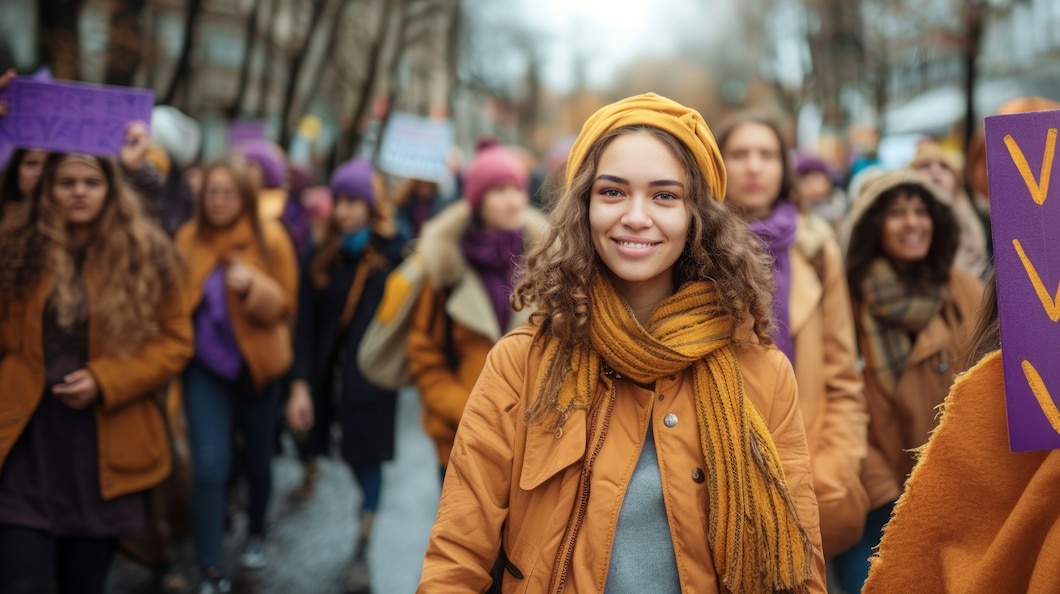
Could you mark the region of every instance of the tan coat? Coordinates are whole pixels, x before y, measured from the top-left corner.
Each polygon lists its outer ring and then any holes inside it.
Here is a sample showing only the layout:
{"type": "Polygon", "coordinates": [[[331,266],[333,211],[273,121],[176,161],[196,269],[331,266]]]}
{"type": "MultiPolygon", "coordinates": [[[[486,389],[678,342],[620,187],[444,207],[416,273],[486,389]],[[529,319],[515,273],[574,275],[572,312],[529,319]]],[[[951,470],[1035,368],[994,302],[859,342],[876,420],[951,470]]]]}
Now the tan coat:
{"type": "MultiPolygon", "coordinates": [[[[513,312],[507,328],[500,328],[488,292],[477,274],[460,253],[459,239],[471,221],[471,211],[467,202],[461,199],[426,224],[417,250],[423,255],[425,270],[428,278],[414,311],[408,339],[408,356],[410,376],[419,391],[424,408],[423,421],[425,430],[434,442],[440,465],[445,468],[467,399],[485,363],[488,352],[504,334],[524,324],[529,319],[529,311],[513,312]],[[451,287],[444,308],[452,323],[452,340],[458,363],[456,370],[448,369],[444,348],[445,340],[445,320],[440,316],[432,321],[437,307],[435,292],[437,287],[451,287]]],[[[539,236],[540,216],[530,210],[527,228],[527,242],[533,242],[539,236]]]]}
{"type": "MultiPolygon", "coordinates": [[[[895,397],[886,396],[870,374],[865,376],[865,384],[870,417],[869,430],[869,451],[862,473],[862,481],[869,495],[873,510],[898,498],[915,461],[912,450],[925,444],[936,425],[937,409],[948,393],[953,382],[955,371],[963,365],[961,358],[969,346],[984,289],[979,281],[957,268],[951,268],[951,276],[947,291],[948,296],[941,311],[920,331],[897,384],[895,397]]],[[[859,342],[866,339],[859,328],[859,342]]]]}
{"type": "MultiPolygon", "coordinates": [[[[545,593],[555,568],[554,562],[571,510],[576,508],[581,464],[586,452],[588,415],[584,409],[574,410],[559,436],[546,423],[527,426],[523,419],[542,359],[543,345],[529,325],[503,338],[494,348],[468,402],[450,462],[437,518],[430,540],[418,593],[482,592],[492,583],[489,575],[503,540],[507,556],[523,575],[521,579],[505,574],[503,592],[545,593]]],[[[691,367],[679,374],[658,380],[654,392],[619,378],[608,435],[595,464],[587,511],[565,584],[568,593],[603,592],[623,494],[646,438],[648,423],[652,423],[667,512],[682,591],[701,593],[724,592],[708,546],[709,516],[707,482],[696,482],[694,471],[705,468],[694,403],[691,367]],[[678,422],[671,428],[662,423],[664,415],[675,414],[678,422]]],[[[789,489],[814,550],[814,578],[810,591],[824,592],[824,566],[805,434],[791,368],[781,351],[745,342],[735,348],[746,394],[762,414],[780,453],[789,489]]],[[[612,379],[604,376],[593,402],[606,400],[612,379]]]]}
{"type": "MultiPolygon", "coordinates": [[[[98,383],[100,398],[92,407],[97,424],[101,496],[106,500],[147,489],[162,482],[170,474],[171,462],[167,433],[160,406],[150,396],[184,368],[193,351],[191,320],[179,295],[170,295],[159,307],[159,334],[125,358],[107,354],[98,317],[89,317],[89,348],[86,366],[98,383]]],[[[46,275],[27,299],[13,301],[0,310],[0,384],[3,404],[0,410],[0,467],[36,410],[45,391],[46,372],[43,348],[43,316],[48,298],[54,287],[51,277],[46,275]]],[[[89,303],[100,292],[89,266],[84,274],[89,303]]]]}
{"type": "Polygon", "coordinates": [[[790,322],[795,351],[794,369],[799,391],[799,399],[813,466],[813,479],[820,512],[822,541],[826,557],[830,558],[844,551],[860,539],[869,507],[869,498],[859,478],[867,452],[867,408],[861,376],[857,369],[856,343],[853,318],[843,262],[838,246],[829,229],[818,227],[827,223],[802,217],[800,221],[795,243],[790,250],[791,272],[790,322]]]}
{"type": "Polygon", "coordinates": [[[262,220],[263,240],[270,254],[267,262],[253,237],[244,232],[240,240],[224,242],[224,238],[212,239],[210,235],[198,233],[196,221],[187,222],[177,233],[175,243],[188,262],[189,278],[184,295],[189,311],[194,312],[200,305],[206,280],[223,258],[237,258],[249,268],[252,278],[246,295],[241,296],[229,289],[226,294],[233,329],[240,352],[258,389],[283,376],[291,366],[293,359],[291,331],[296,313],[299,267],[292,242],[280,221],[262,220]],[[219,255],[217,244],[231,243],[219,255]]]}

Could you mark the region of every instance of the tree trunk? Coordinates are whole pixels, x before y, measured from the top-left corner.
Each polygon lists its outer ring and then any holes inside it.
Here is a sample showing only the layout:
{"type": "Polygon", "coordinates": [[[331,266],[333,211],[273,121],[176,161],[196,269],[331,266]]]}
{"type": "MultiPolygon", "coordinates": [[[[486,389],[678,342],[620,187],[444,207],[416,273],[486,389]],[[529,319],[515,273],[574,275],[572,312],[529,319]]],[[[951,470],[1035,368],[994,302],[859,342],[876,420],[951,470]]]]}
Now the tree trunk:
{"type": "Polygon", "coordinates": [[[965,5],[968,12],[968,17],[964,59],[964,71],[965,111],[963,137],[963,148],[966,154],[972,138],[978,129],[978,122],[975,95],[978,80],[977,59],[980,50],[983,26],[983,9],[980,3],[975,0],[966,0],[965,5]]]}
{"type": "Polygon", "coordinates": [[[49,67],[55,79],[76,80],[81,79],[81,62],[78,23],[84,0],[40,0],[38,6],[39,33],[38,38],[40,61],[49,67]]]}
{"type": "Polygon", "coordinates": [[[372,101],[372,93],[378,76],[381,51],[388,36],[388,25],[391,12],[391,2],[384,0],[380,9],[380,15],[378,23],[378,35],[370,48],[368,59],[368,66],[353,111],[350,128],[346,141],[345,152],[345,158],[356,156],[362,136],[359,126],[367,114],[372,101]]]}
{"type": "Polygon", "coordinates": [[[275,69],[270,62],[270,55],[273,49],[273,34],[281,0],[273,0],[266,21],[266,32],[263,44],[263,72],[260,78],[258,102],[253,115],[258,118],[265,118],[268,112],[269,94],[273,85],[273,73],[275,69]]]}
{"type": "Polygon", "coordinates": [[[246,23],[243,54],[243,60],[241,66],[236,95],[226,112],[228,119],[233,120],[239,117],[244,100],[246,95],[251,67],[254,48],[257,40],[258,32],[258,23],[260,12],[261,0],[252,0],[253,4],[246,23]]]}
{"type": "MultiPolygon", "coordinates": [[[[379,127],[379,135],[383,134],[396,99],[398,86],[397,82],[402,59],[406,45],[409,22],[409,10],[407,6],[407,0],[397,0],[398,8],[401,12],[397,30],[398,37],[387,69],[388,75],[387,104],[388,108],[379,127]]],[[[372,157],[374,161],[378,161],[382,145],[381,139],[376,143],[372,157]]]]}
{"type": "Polygon", "coordinates": [[[280,145],[288,148],[291,138],[291,125],[289,121],[297,90],[299,78],[305,58],[314,39],[318,28],[328,4],[328,0],[314,0],[308,29],[303,42],[293,55],[289,64],[288,73],[280,115],[280,145]]]}
{"type": "Polygon", "coordinates": [[[448,110],[451,118],[454,113],[454,102],[459,84],[459,68],[461,56],[461,38],[463,26],[463,15],[461,0],[452,0],[453,8],[447,31],[447,58],[448,64],[447,73],[448,79],[447,90],[448,110]]]}
{"type": "Polygon", "coordinates": [[[116,0],[109,3],[111,8],[105,66],[105,84],[131,86],[143,57],[142,13],[146,4],[146,0],[116,0]]]}
{"type": "Polygon", "coordinates": [[[339,5],[335,10],[327,36],[326,46],[323,53],[324,57],[317,66],[310,74],[310,81],[306,85],[308,89],[305,97],[312,97],[318,94],[323,73],[325,70],[328,58],[334,56],[336,43],[338,36],[338,31],[343,21],[343,17],[347,9],[350,0],[340,0],[339,5]]]}
{"type": "Polygon", "coordinates": [[[159,103],[166,104],[173,104],[180,87],[186,84],[191,72],[191,56],[198,18],[201,8],[202,0],[188,0],[186,17],[181,51],[174,74],[167,91],[159,103]]]}

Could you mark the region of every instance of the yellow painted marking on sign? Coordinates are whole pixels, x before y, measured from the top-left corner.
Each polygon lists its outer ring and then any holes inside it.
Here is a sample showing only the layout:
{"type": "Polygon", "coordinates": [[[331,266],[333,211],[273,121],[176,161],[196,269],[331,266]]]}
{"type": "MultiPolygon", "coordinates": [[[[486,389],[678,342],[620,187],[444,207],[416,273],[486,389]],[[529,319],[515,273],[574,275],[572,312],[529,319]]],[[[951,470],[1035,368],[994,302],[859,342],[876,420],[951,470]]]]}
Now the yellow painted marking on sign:
{"type": "Polygon", "coordinates": [[[1018,239],[1014,239],[1013,244],[1035,290],[1050,319],[1055,322],[1060,321],[1060,284],[1058,284],[1057,292],[1056,296],[1050,295],[1034,266],[1024,251],[1020,242],[1018,239]]]}
{"type": "Polygon", "coordinates": [[[1060,434],[1060,413],[1041,377],[1033,365],[1029,361],[1023,360],[1022,366],[1027,382],[1039,405],[1053,429],[1060,434]]]}
{"type": "Polygon", "coordinates": [[[1004,141],[1015,164],[1026,184],[1034,201],[1039,205],[1044,204],[1048,193],[1051,171],[1055,153],[1057,134],[1057,128],[1049,128],[1047,138],[1039,180],[1035,180],[1025,156],[1011,134],[1005,136],[1004,141]]]}

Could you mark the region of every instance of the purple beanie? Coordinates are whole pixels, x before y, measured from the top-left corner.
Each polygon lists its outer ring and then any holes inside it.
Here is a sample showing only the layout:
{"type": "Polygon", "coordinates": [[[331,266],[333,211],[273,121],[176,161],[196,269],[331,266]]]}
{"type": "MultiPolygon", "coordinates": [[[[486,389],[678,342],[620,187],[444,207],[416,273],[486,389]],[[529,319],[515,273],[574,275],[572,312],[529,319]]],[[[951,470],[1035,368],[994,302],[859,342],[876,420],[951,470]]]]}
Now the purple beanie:
{"type": "Polygon", "coordinates": [[[794,169],[797,175],[803,176],[813,172],[819,172],[824,174],[835,182],[837,176],[828,165],[823,160],[816,156],[802,154],[804,155],[797,155],[794,169]]]}
{"type": "Polygon", "coordinates": [[[483,198],[488,191],[506,183],[513,183],[523,190],[527,191],[528,181],[528,173],[518,158],[506,149],[500,146],[493,146],[480,151],[472,160],[464,173],[465,185],[465,199],[471,204],[472,208],[477,210],[481,205],[483,198]]]}
{"type": "Polygon", "coordinates": [[[270,141],[264,140],[254,140],[241,144],[240,151],[244,158],[254,161],[260,166],[263,173],[263,183],[266,188],[281,188],[285,179],[286,169],[285,158],[280,148],[270,141]]]}
{"type": "Polygon", "coordinates": [[[330,188],[334,199],[341,195],[364,200],[369,206],[374,208],[378,197],[375,194],[375,187],[373,183],[373,168],[371,162],[365,158],[355,158],[339,166],[334,172],[331,179],[330,188]]]}

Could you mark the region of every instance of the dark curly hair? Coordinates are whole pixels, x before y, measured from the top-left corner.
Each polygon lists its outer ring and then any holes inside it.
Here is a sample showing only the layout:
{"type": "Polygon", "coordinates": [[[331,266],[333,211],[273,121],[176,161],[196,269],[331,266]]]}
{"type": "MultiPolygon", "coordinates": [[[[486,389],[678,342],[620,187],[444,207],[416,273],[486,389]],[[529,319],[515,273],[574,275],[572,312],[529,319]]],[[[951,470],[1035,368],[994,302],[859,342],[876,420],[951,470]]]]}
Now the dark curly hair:
{"type": "Polygon", "coordinates": [[[888,189],[881,194],[853,226],[846,258],[847,277],[852,299],[861,300],[861,282],[872,262],[879,257],[891,258],[884,252],[882,245],[883,228],[887,210],[895,200],[902,196],[919,197],[927,207],[933,225],[931,245],[925,259],[911,263],[903,271],[902,277],[911,285],[942,286],[948,283],[951,269],[958,247],[959,230],[953,210],[947,205],[939,201],[934,194],[923,185],[915,183],[901,183],[888,189]]]}

